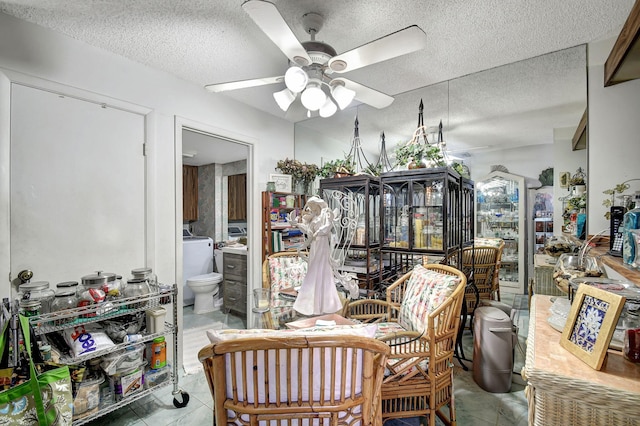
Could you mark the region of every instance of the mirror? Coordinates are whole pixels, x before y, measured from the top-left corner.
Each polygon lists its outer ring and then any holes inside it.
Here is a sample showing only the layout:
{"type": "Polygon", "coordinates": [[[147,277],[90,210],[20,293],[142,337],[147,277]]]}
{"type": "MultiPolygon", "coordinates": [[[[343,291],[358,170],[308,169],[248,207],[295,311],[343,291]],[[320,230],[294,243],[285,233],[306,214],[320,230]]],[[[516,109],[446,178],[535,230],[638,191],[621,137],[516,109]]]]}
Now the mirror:
{"type": "MultiPolygon", "coordinates": [[[[368,161],[375,163],[380,155],[380,133],[384,130],[387,153],[392,160],[395,145],[410,139],[417,126],[418,108],[421,98],[424,103],[424,124],[436,133],[438,124],[442,119],[444,139],[450,158],[465,164],[470,168],[472,179],[478,180],[490,172],[493,165],[505,165],[510,172],[536,180],[542,171],[550,167],[554,167],[554,211],[562,213],[563,205],[559,198],[568,195],[568,190],[559,185],[559,175],[563,172],[575,172],[579,166],[586,170],[586,150],[572,151],[572,140],[587,105],[587,56],[586,45],[580,45],[425,87],[397,95],[391,107],[381,110],[364,105],[357,105],[329,118],[315,118],[297,123],[295,127],[295,157],[302,161],[321,165],[323,161],[336,159],[348,153],[353,136],[354,120],[358,115],[360,140],[368,161]]],[[[554,223],[560,230],[563,224],[561,214],[555,214],[554,223]]]]}
{"type": "MultiPolygon", "coordinates": [[[[492,164],[506,164],[511,172],[534,178],[547,167],[555,167],[556,172],[578,168],[571,158],[567,167],[554,151],[554,143],[568,143],[567,157],[571,157],[571,139],[587,106],[586,55],[586,44],[454,79],[397,95],[393,104],[386,109],[378,110],[366,105],[357,105],[329,118],[315,118],[297,123],[295,127],[295,155],[298,160],[320,164],[325,160],[332,160],[349,151],[354,129],[354,118],[358,115],[360,139],[369,162],[376,162],[380,153],[380,132],[385,131],[387,154],[391,156],[397,143],[409,140],[417,126],[418,108],[421,98],[424,103],[424,124],[435,133],[441,119],[449,156],[470,166],[472,178],[479,178],[488,173],[492,164]]],[[[586,167],[586,154],[578,153],[581,163],[582,168],[586,167]]]]}

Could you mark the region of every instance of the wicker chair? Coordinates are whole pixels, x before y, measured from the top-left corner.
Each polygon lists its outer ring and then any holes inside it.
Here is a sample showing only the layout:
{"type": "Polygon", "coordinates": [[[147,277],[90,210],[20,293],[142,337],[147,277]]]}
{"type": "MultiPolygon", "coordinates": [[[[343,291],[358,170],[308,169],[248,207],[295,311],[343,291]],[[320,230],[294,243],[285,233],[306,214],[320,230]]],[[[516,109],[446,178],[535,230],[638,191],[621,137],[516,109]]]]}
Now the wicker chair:
{"type": "MultiPolygon", "coordinates": [[[[453,281],[453,291],[434,311],[427,309],[423,319],[425,326],[423,330],[409,329],[397,326],[395,331],[380,338],[388,343],[391,351],[387,365],[387,372],[382,385],[382,420],[420,416],[428,416],[429,425],[435,425],[436,415],[446,424],[456,425],[453,395],[453,357],[467,277],[460,271],[447,265],[424,265],[424,269],[459,278],[453,281]],[[441,409],[448,404],[449,408],[448,417],[441,409]]],[[[404,309],[410,309],[411,302],[403,303],[410,299],[408,289],[415,269],[400,278],[386,289],[386,301],[363,299],[350,302],[348,315],[352,318],[365,322],[377,322],[380,328],[393,328],[393,323],[397,325],[404,309]]]]}
{"type": "Polygon", "coordinates": [[[324,333],[293,336],[287,336],[279,331],[278,335],[247,337],[213,343],[200,350],[198,356],[204,367],[204,371],[213,397],[215,425],[232,425],[281,424],[313,424],[317,421],[335,426],[356,424],[378,426],[382,425],[380,409],[380,388],[389,347],[375,338],[324,333]]]}
{"type": "MultiPolygon", "coordinates": [[[[262,284],[263,288],[271,288],[271,314],[264,317],[266,328],[281,328],[280,324],[288,321],[298,314],[293,311],[294,298],[286,299],[280,297],[281,290],[301,286],[307,270],[307,263],[301,258],[299,253],[295,251],[288,251],[271,254],[267,257],[263,263],[262,270],[262,284]]],[[[338,313],[344,316],[348,300],[345,297],[343,310],[338,313]]]]}
{"type": "Polygon", "coordinates": [[[474,245],[474,246],[462,248],[461,265],[457,264],[459,255],[455,253],[449,257],[448,264],[457,268],[464,272],[468,279],[474,285],[469,285],[465,291],[465,298],[466,312],[470,319],[469,323],[472,324],[473,316],[474,311],[482,300],[499,300],[499,278],[498,273],[500,265],[500,260],[504,242],[500,247],[474,245]]]}
{"type": "Polygon", "coordinates": [[[496,265],[496,268],[493,277],[493,281],[491,289],[491,300],[495,300],[500,301],[501,299],[500,295],[499,276],[499,271],[501,267],[502,258],[502,254],[505,246],[504,240],[500,238],[476,238],[474,242],[475,246],[478,247],[486,246],[489,247],[496,247],[498,250],[496,265]]]}

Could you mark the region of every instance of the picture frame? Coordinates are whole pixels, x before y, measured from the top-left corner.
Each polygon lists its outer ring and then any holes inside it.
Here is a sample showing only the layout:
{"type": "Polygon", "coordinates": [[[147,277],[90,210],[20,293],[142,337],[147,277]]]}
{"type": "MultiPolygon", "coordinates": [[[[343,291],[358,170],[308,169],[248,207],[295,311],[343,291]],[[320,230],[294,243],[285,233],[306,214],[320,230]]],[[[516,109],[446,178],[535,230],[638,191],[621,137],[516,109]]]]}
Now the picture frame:
{"type": "Polygon", "coordinates": [[[571,176],[570,172],[561,172],[559,176],[559,186],[562,188],[568,188],[571,177],[571,176]]]}
{"type": "Polygon", "coordinates": [[[269,181],[275,183],[276,189],[277,192],[286,193],[292,193],[292,176],[285,174],[269,174],[269,181]]]}
{"type": "Polygon", "coordinates": [[[624,297],[595,287],[581,284],[574,297],[560,341],[561,346],[584,362],[592,368],[599,371],[602,367],[608,348],[625,301],[624,297]]]}

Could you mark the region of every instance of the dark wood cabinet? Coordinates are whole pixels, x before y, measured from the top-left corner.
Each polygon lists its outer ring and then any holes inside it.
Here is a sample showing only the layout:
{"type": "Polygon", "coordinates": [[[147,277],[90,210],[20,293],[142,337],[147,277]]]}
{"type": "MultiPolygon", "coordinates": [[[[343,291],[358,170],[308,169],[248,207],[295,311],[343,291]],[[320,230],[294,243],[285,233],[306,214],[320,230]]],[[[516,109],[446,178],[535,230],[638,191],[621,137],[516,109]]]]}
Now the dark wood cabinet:
{"type": "Polygon", "coordinates": [[[195,166],[191,166],[183,165],[183,221],[194,221],[198,219],[198,168],[195,166]]]}
{"type": "Polygon", "coordinates": [[[246,174],[239,174],[237,175],[232,175],[228,176],[228,220],[233,221],[247,221],[247,207],[246,174]]]}

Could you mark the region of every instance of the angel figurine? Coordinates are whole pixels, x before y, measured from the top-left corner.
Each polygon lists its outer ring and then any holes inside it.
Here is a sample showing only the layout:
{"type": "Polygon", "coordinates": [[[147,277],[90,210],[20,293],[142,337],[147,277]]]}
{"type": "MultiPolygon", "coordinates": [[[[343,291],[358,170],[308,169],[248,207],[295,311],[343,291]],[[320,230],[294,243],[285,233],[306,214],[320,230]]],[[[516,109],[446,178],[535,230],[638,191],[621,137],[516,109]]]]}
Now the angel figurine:
{"type": "Polygon", "coordinates": [[[340,214],[331,210],[323,199],[314,196],[309,198],[304,207],[301,217],[291,217],[292,221],[306,236],[309,253],[307,273],[298,292],[298,296],[293,306],[296,311],[304,315],[315,315],[338,312],[343,306],[336,287],[333,268],[331,262],[331,236],[335,218],[340,214]]]}

